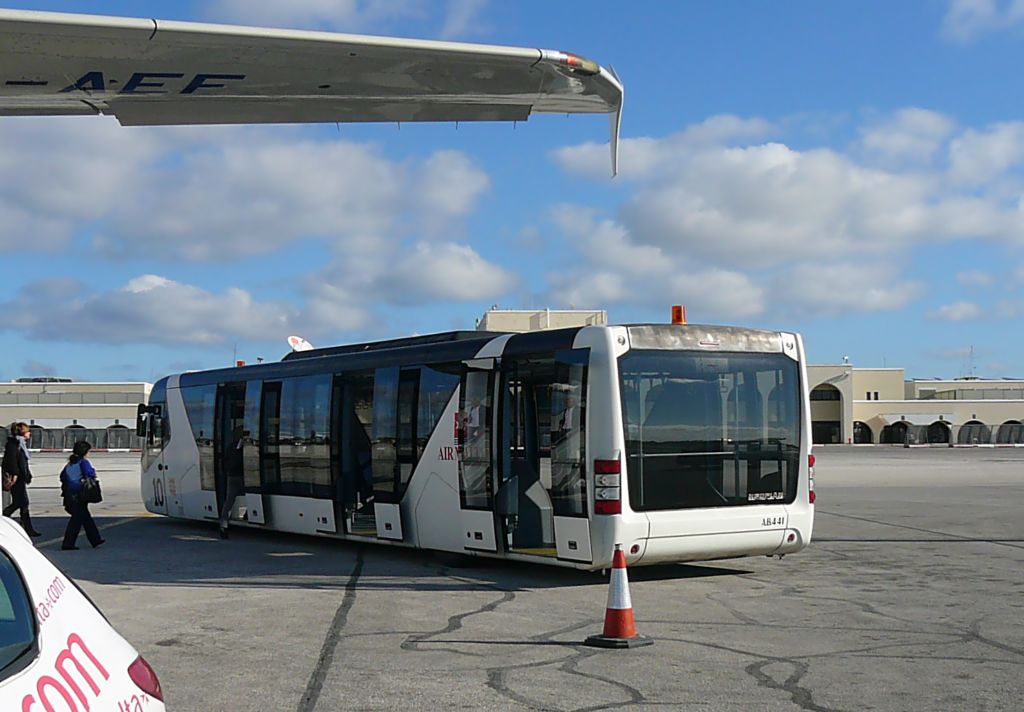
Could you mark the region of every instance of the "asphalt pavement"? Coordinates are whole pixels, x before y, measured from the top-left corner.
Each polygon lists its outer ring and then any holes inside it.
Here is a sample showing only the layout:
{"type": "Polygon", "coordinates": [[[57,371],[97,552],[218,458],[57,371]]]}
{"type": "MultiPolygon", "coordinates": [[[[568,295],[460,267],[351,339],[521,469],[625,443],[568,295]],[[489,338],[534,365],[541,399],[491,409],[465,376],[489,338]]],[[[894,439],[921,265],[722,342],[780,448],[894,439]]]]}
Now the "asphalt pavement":
{"type": "Polygon", "coordinates": [[[64,521],[56,479],[62,460],[53,454],[34,457],[31,495],[43,551],[82,585],[117,627],[156,667],[172,710],[390,710],[394,709],[567,710],[629,709],[781,710],[1020,710],[1024,689],[1024,449],[923,449],[840,447],[818,448],[816,524],[811,548],[782,560],[761,558],[629,570],[637,629],[656,641],[649,647],[615,652],[583,647],[581,641],[602,626],[608,584],[600,575],[524,564],[490,564],[464,569],[426,553],[243,530],[222,542],[213,525],[148,516],[140,504],[137,456],[99,455],[93,458],[104,484],[105,502],[92,508],[109,544],[97,550],[59,551],[64,521]]]}

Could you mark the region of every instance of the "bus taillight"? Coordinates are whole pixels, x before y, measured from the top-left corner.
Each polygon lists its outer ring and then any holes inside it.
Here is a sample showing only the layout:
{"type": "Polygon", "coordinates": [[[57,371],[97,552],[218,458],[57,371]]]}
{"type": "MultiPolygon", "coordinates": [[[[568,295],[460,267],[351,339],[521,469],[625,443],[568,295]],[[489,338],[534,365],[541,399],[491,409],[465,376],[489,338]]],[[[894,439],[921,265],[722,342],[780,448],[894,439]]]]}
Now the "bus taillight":
{"type": "Polygon", "coordinates": [[[621,513],[621,464],[619,459],[608,460],[596,459],[594,463],[595,483],[595,499],[594,508],[595,514],[612,515],[621,513]]]}
{"type": "Polygon", "coordinates": [[[816,495],[814,489],[814,468],[816,460],[814,454],[809,454],[808,457],[809,491],[809,503],[813,505],[816,501],[816,495]]]}

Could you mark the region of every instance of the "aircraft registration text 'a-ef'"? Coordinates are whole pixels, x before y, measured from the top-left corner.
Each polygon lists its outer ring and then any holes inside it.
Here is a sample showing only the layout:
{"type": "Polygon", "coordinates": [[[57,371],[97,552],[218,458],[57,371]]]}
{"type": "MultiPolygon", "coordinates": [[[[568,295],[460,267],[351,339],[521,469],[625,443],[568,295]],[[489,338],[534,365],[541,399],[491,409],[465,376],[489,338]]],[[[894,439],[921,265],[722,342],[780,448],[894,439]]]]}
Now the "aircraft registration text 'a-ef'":
{"type": "Polygon", "coordinates": [[[154,20],[0,9],[0,116],[113,115],[124,125],[453,121],[525,121],[532,113],[604,113],[611,114],[613,159],[617,146],[623,98],[623,87],[613,72],[577,55],[551,50],[154,20]]]}

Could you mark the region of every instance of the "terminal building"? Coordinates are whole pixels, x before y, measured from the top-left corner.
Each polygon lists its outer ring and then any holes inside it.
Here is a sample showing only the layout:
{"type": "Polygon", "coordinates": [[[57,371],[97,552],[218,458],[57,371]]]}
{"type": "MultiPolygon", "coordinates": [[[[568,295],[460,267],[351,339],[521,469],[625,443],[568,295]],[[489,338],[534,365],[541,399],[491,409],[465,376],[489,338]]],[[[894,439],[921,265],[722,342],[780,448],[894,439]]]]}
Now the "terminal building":
{"type": "Polygon", "coordinates": [[[137,406],[148,399],[151,384],[140,382],[111,383],[79,382],[64,378],[43,377],[20,379],[0,385],[0,434],[6,441],[9,425],[14,422],[27,422],[32,428],[31,449],[46,451],[69,451],[78,440],[87,440],[98,450],[128,451],[141,449],[142,440],[135,433],[137,406]]]}
{"type": "Polygon", "coordinates": [[[946,380],[906,379],[903,368],[855,368],[849,364],[808,366],[813,436],[815,444],[989,445],[1024,445],[1024,380],[966,378],[946,380]]]}

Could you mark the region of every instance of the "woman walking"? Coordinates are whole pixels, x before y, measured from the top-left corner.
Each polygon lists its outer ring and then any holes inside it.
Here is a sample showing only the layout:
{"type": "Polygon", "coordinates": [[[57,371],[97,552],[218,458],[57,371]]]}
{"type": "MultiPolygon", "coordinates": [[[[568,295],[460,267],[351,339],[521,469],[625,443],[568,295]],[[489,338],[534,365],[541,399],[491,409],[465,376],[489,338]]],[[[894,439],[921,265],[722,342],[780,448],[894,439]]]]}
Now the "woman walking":
{"type": "Polygon", "coordinates": [[[2,470],[4,474],[14,478],[11,490],[12,501],[3,511],[3,515],[10,517],[16,510],[20,510],[21,525],[31,537],[42,536],[33,527],[29,510],[29,499],[26,486],[33,480],[29,464],[31,459],[28,450],[28,446],[31,435],[31,427],[23,422],[15,422],[10,427],[10,435],[7,440],[2,461],[2,470]]]}
{"type": "Polygon", "coordinates": [[[78,550],[76,543],[80,530],[84,527],[86,535],[94,549],[104,543],[88,508],[88,503],[82,500],[81,493],[83,479],[96,479],[96,471],[86,457],[92,446],[87,441],[78,441],[74,446],[69,461],[60,474],[65,509],[71,516],[66,528],[62,546],[62,550],[78,550]]]}

